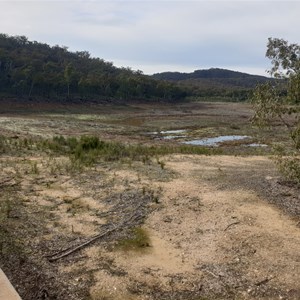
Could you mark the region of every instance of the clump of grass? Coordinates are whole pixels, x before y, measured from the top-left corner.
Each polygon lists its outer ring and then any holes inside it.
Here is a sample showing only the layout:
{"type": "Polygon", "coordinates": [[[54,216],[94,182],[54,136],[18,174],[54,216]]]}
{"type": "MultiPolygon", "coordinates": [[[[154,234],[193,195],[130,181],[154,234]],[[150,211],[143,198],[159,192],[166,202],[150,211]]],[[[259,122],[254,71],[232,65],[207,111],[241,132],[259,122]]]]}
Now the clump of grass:
{"type": "Polygon", "coordinates": [[[137,228],[132,229],[131,236],[130,238],[119,241],[117,248],[126,251],[140,251],[146,249],[144,248],[150,247],[150,238],[148,232],[144,229],[140,227],[135,227],[137,228]]]}
{"type": "Polygon", "coordinates": [[[236,130],[240,130],[241,129],[240,126],[239,126],[235,124],[232,124],[228,127],[231,129],[236,130]]]}
{"type": "Polygon", "coordinates": [[[33,162],[31,165],[31,173],[33,174],[37,174],[35,175],[39,174],[39,170],[37,164],[37,162],[33,162]]]}
{"type": "Polygon", "coordinates": [[[9,146],[7,138],[3,137],[5,136],[0,136],[0,153],[4,153],[8,152],[9,148],[9,146]]]}
{"type": "Polygon", "coordinates": [[[10,215],[13,208],[11,201],[7,195],[5,197],[3,202],[1,198],[0,215],[0,221],[2,221],[6,219],[10,218],[10,215]]]}
{"type": "Polygon", "coordinates": [[[62,200],[65,202],[63,203],[69,204],[68,209],[67,207],[67,212],[71,213],[74,216],[79,213],[82,213],[90,210],[90,208],[88,204],[84,203],[79,199],[76,199],[74,200],[66,198],[66,199],[62,200]]]}
{"type": "Polygon", "coordinates": [[[163,161],[162,161],[157,157],[156,159],[158,164],[159,164],[162,170],[165,168],[165,164],[167,164],[163,161]]]}
{"type": "Polygon", "coordinates": [[[15,195],[14,191],[4,187],[0,196],[0,255],[1,263],[5,263],[6,259],[13,257],[11,256],[19,257],[23,254],[24,250],[22,243],[15,235],[13,212],[18,212],[20,209],[20,201],[15,195]]]}
{"type": "Polygon", "coordinates": [[[162,192],[162,188],[160,186],[156,191],[152,189],[145,186],[142,187],[142,192],[143,196],[148,195],[149,195],[150,198],[152,202],[157,203],[157,204],[160,203],[159,198],[162,192]]]}

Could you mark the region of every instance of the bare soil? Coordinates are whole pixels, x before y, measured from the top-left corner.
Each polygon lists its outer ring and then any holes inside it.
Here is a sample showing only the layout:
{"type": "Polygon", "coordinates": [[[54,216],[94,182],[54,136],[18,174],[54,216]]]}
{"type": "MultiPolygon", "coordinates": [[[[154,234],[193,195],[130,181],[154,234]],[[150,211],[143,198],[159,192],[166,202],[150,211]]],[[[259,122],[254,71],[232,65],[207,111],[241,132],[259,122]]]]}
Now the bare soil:
{"type": "MultiPolygon", "coordinates": [[[[154,157],[147,163],[137,161],[127,162],[102,162],[80,172],[66,172],[67,157],[50,157],[45,153],[25,153],[18,154],[4,154],[0,156],[1,213],[0,217],[1,241],[0,265],[24,299],[129,299],[133,300],[172,299],[198,300],[207,299],[300,299],[300,198],[299,188],[281,179],[275,168],[272,160],[265,156],[221,156],[171,155],[158,158],[165,163],[163,169],[154,157]],[[134,251],[119,248],[117,243],[129,237],[131,227],[142,227],[149,236],[150,244],[134,251]],[[49,256],[63,249],[79,245],[100,233],[115,228],[119,228],[76,252],[55,261],[49,261],[49,256]]],[[[6,117],[1,118],[4,134],[24,136],[24,127],[17,125],[23,117],[6,117]]],[[[29,135],[44,128],[32,124],[41,120],[30,116],[28,126],[29,135]]],[[[116,138],[127,140],[131,134],[123,136],[120,130],[116,138]]],[[[241,107],[237,118],[244,114],[248,107],[241,107]]],[[[60,128],[53,119],[54,133],[60,128]]],[[[49,134],[54,134],[48,124],[45,128],[49,134]]],[[[102,133],[108,136],[114,132],[109,130],[102,133]]],[[[136,139],[139,129],[134,129],[136,139]]],[[[139,128],[140,124],[128,125],[139,128]]],[[[113,124],[110,118],[106,124],[113,124]]],[[[83,133],[86,127],[81,127],[83,133]]]]}

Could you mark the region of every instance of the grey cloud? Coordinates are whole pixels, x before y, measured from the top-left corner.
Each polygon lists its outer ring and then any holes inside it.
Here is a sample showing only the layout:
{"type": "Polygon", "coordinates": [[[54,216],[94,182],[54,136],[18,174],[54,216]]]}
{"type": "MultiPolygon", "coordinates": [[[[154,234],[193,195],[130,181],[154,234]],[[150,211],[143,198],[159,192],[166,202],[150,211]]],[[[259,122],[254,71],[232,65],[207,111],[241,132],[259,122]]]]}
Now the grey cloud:
{"type": "Polygon", "coordinates": [[[248,68],[264,71],[268,63],[264,57],[266,43],[269,36],[285,38],[293,42],[298,42],[298,34],[300,6],[300,2],[294,1],[125,1],[118,1],[4,1],[0,2],[0,27],[2,32],[15,35],[25,35],[38,41],[69,46],[71,50],[88,50],[94,55],[110,61],[125,62],[130,66],[135,66],[145,71],[150,70],[150,66],[157,66],[157,72],[166,67],[179,66],[187,69],[204,66],[248,68]]]}

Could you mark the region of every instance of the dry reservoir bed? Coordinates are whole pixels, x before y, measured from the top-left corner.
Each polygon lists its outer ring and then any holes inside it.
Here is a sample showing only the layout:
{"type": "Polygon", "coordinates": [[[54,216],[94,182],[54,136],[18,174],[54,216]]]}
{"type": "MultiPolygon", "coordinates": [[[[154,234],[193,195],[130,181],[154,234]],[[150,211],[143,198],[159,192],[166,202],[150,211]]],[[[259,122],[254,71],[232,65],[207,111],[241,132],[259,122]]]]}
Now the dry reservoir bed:
{"type": "Polygon", "coordinates": [[[276,182],[275,173],[269,160],[264,157],[246,157],[173,155],[164,158],[165,165],[163,169],[155,162],[148,165],[138,162],[128,165],[99,165],[81,175],[49,174],[44,158],[35,157],[38,173],[27,170],[26,158],[12,161],[7,157],[2,157],[1,188],[7,191],[7,196],[0,201],[13,201],[12,191],[18,195],[14,206],[10,206],[6,221],[20,233],[26,234],[28,238],[22,237],[21,242],[24,248],[5,255],[27,256],[18,263],[10,264],[3,262],[5,270],[12,278],[23,299],[41,299],[45,293],[52,299],[64,299],[66,294],[71,299],[159,299],[300,299],[300,258],[299,254],[300,238],[299,220],[285,213],[263,196],[269,193],[269,197],[300,197],[291,193],[270,195],[271,189],[276,182]],[[64,248],[75,247],[101,232],[111,228],[111,224],[120,227],[117,232],[108,235],[61,259],[51,262],[46,256],[64,248]],[[148,238],[146,244],[131,245],[128,230],[130,226],[141,228],[148,238]],[[138,212],[142,211],[143,220],[126,225],[126,221],[138,212]],[[10,268],[23,268],[24,276],[29,276],[31,283],[25,278],[19,278],[21,272],[10,268]],[[31,270],[30,263],[38,268],[31,270]]]}
{"type": "MultiPolygon", "coordinates": [[[[11,111],[1,117],[1,135],[5,136],[0,142],[0,265],[24,300],[41,299],[139,300],[146,299],[195,300],[216,299],[300,299],[300,196],[299,188],[284,182],[279,176],[271,159],[256,154],[267,154],[272,143],[284,136],[284,130],[259,132],[248,123],[252,113],[249,105],[235,104],[187,104],[171,106],[98,107],[93,116],[72,111],[18,114],[11,111]],[[96,135],[105,140],[113,140],[130,146],[139,143],[164,149],[164,153],[154,154],[146,151],[139,159],[132,153],[124,159],[123,146],[110,143],[98,160],[79,164],[74,155],[63,151],[68,146],[66,140],[58,138],[61,147],[56,149],[54,144],[43,143],[43,139],[61,134],[67,136],[96,135]],[[228,143],[221,146],[223,153],[237,153],[237,156],[219,155],[209,149],[203,152],[211,155],[178,154],[177,141],[154,138],[144,133],[186,129],[189,139],[200,139],[212,136],[229,135],[252,136],[252,143],[267,143],[269,147],[249,149],[238,143],[228,143]],[[169,146],[173,149],[165,154],[169,146]],[[121,158],[116,157],[116,150],[121,158]]],[[[143,147],[133,150],[143,152],[143,147]]]]}

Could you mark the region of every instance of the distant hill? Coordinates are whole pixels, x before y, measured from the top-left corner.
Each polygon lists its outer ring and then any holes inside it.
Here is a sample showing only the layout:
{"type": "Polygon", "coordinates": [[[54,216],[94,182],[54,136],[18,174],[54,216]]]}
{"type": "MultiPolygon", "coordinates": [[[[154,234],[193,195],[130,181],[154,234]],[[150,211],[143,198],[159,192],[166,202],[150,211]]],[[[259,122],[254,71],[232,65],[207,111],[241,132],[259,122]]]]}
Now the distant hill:
{"type": "Polygon", "coordinates": [[[263,80],[268,80],[269,78],[262,76],[256,75],[252,75],[245,73],[230,70],[218,68],[209,68],[211,69],[195,70],[195,71],[191,73],[169,72],[157,73],[152,75],[153,78],[161,80],[169,80],[176,81],[192,79],[248,79],[250,78],[258,80],[258,81],[263,80]]]}
{"type": "Polygon", "coordinates": [[[262,76],[249,74],[225,69],[215,68],[210,68],[212,69],[196,70],[191,73],[169,72],[157,73],[152,75],[152,78],[169,82],[175,82],[180,86],[186,88],[190,95],[202,97],[218,97],[232,99],[238,101],[246,100],[249,96],[249,94],[257,84],[274,81],[274,79],[262,76]]]}
{"type": "Polygon", "coordinates": [[[117,68],[111,62],[107,62],[99,58],[94,58],[86,51],[70,52],[67,47],[54,46],[52,47],[46,44],[35,41],[30,41],[24,36],[9,36],[5,34],[0,34],[0,98],[35,99],[45,99],[63,101],[98,101],[103,100],[113,102],[122,101],[139,100],[144,101],[153,100],[157,101],[161,100],[172,101],[184,98],[186,94],[183,88],[179,88],[176,84],[164,81],[158,81],[148,76],[144,75],[139,71],[134,71],[129,68],[117,68]]]}

